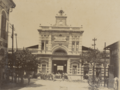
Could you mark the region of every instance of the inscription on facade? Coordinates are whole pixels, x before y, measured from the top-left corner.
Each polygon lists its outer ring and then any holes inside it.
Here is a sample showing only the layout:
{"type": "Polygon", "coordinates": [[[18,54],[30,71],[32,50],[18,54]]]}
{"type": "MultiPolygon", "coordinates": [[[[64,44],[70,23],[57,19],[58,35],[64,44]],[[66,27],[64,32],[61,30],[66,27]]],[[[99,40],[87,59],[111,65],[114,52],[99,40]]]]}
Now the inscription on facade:
{"type": "Polygon", "coordinates": [[[58,57],[54,57],[51,59],[56,60],[68,60],[68,58],[60,57],[56,58],[58,57]]]}
{"type": "Polygon", "coordinates": [[[66,37],[60,37],[54,36],[55,40],[54,38],[54,41],[66,41],[66,37]]]}

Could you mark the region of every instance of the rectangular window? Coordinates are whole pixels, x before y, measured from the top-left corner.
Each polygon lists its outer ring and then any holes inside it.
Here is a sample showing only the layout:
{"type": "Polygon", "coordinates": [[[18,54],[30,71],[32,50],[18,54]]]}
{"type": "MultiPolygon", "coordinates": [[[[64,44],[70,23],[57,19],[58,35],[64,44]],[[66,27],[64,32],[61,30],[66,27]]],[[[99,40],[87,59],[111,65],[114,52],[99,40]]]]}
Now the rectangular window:
{"type": "Polygon", "coordinates": [[[46,40],[46,45],[45,46],[47,52],[48,49],[48,40],[46,40]]]}
{"type": "Polygon", "coordinates": [[[72,45],[75,45],[75,41],[72,41],[72,45]]]}
{"type": "Polygon", "coordinates": [[[78,51],[79,46],[79,42],[77,40],[76,45],[76,51],[78,51]]]}
{"type": "Polygon", "coordinates": [[[75,49],[75,41],[72,41],[72,51],[76,50],[75,49]]]}
{"type": "Polygon", "coordinates": [[[79,45],[79,42],[77,40],[76,45],[79,45]]]}
{"type": "Polygon", "coordinates": [[[46,40],[46,44],[48,44],[48,40],[46,40]]]}
{"type": "Polygon", "coordinates": [[[42,72],[45,73],[46,73],[46,64],[42,64],[42,72]]]}
{"type": "Polygon", "coordinates": [[[44,41],[42,40],[41,46],[41,50],[44,50],[44,41]]]}

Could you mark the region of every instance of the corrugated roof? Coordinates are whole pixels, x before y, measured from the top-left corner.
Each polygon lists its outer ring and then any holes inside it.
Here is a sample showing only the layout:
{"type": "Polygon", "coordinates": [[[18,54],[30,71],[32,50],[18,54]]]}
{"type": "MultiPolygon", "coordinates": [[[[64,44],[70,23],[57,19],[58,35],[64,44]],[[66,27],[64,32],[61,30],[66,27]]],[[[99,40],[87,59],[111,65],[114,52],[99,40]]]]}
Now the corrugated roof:
{"type": "Polygon", "coordinates": [[[104,49],[108,49],[112,47],[119,42],[120,42],[120,41],[116,41],[118,42],[113,42],[115,43],[111,44],[104,48],[104,49]]]}

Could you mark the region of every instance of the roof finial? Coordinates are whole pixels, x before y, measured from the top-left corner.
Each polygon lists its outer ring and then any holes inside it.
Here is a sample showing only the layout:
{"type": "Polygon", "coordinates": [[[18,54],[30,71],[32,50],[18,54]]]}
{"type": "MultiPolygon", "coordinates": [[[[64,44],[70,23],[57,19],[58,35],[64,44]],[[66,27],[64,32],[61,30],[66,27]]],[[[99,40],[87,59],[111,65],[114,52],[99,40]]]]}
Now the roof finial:
{"type": "Polygon", "coordinates": [[[62,10],[59,11],[59,12],[61,16],[63,15],[64,11],[62,10]]]}

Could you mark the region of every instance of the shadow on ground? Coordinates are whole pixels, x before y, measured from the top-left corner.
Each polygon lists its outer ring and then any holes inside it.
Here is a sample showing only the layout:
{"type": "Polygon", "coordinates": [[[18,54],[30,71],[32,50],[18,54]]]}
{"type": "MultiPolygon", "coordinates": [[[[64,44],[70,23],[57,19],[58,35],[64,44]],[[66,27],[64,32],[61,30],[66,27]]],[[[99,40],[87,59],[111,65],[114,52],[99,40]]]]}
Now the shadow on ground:
{"type": "Polygon", "coordinates": [[[99,90],[99,88],[93,87],[82,87],[86,90],[99,90]]]}
{"type": "Polygon", "coordinates": [[[88,81],[86,80],[71,80],[74,82],[79,82],[86,83],[88,81]]]}
{"type": "Polygon", "coordinates": [[[88,90],[99,90],[99,88],[93,87],[88,87],[88,90]]]}
{"type": "Polygon", "coordinates": [[[0,89],[1,90],[19,90],[25,87],[27,88],[28,87],[34,87],[32,88],[37,87],[41,87],[46,85],[38,84],[34,83],[36,82],[31,82],[29,85],[28,83],[22,84],[18,84],[10,83],[10,84],[5,86],[1,88],[0,89]]]}

